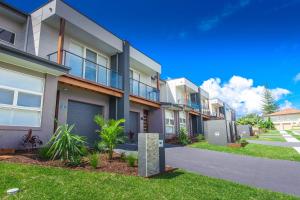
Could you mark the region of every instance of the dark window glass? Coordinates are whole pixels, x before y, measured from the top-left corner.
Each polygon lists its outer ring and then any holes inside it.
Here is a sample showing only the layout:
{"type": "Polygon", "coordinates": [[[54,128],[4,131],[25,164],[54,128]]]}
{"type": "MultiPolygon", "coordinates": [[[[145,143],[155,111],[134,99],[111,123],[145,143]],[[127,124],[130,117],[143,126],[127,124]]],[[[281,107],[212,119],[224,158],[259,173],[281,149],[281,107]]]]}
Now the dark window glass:
{"type": "Polygon", "coordinates": [[[11,32],[4,29],[0,28],[0,40],[2,40],[12,44],[14,44],[15,38],[15,34],[11,32]]]}

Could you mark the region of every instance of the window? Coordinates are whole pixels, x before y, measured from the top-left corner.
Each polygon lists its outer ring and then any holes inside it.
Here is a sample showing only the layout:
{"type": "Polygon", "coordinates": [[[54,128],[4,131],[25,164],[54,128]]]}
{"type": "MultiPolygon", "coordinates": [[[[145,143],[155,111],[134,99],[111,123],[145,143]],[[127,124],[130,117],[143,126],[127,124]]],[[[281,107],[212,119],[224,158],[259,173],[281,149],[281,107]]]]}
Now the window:
{"type": "Polygon", "coordinates": [[[71,67],[70,73],[73,75],[85,78],[85,79],[99,83],[107,86],[111,86],[111,72],[108,66],[109,66],[109,58],[83,45],[79,44],[76,43],[78,42],[71,42],[69,46],[69,51],[66,55],[66,65],[70,67],[71,67]]]}
{"type": "Polygon", "coordinates": [[[180,128],[186,128],[186,115],[184,111],[180,111],[179,114],[179,120],[180,128]]]}
{"type": "Polygon", "coordinates": [[[166,110],[165,113],[165,128],[166,134],[171,134],[175,132],[175,125],[174,112],[169,110],[166,110]]]}
{"type": "Polygon", "coordinates": [[[43,96],[44,86],[44,79],[40,78],[0,68],[0,125],[9,126],[17,126],[36,127],[40,127],[41,123],[42,107],[43,96]]]}
{"type": "Polygon", "coordinates": [[[15,42],[15,33],[9,31],[2,28],[0,28],[0,40],[7,42],[11,44],[14,44],[15,42]]]}

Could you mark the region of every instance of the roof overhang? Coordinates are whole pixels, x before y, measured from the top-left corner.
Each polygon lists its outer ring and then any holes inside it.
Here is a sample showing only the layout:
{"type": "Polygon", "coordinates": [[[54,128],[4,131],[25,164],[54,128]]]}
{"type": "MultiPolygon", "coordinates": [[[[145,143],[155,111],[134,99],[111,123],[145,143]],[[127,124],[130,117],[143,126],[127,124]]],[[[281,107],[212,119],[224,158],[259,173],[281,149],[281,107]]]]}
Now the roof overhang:
{"type": "Polygon", "coordinates": [[[79,39],[87,44],[92,46],[95,45],[104,52],[110,55],[117,53],[123,52],[123,41],[112,33],[105,29],[95,22],[73,8],[64,2],[60,0],[53,0],[34,12],[31,17],[42,17],[42,21],[57,29],[59,28],[59,22],[60,18],[64,18],[66,22],[65,29],[65,33],[75,38],[79,39]]]}
{"type": "Polygon", "coordinates": [[[27,16],[29,16],[25,13],[12,6],[1,1],[0,2],[0,13],[4,15],[4,16],[8,16],[9,18],[13,18],[15,22],[16,21],[20,23],[22,23],[26,22],[27,16]]]}
{"type": "Polygon", "coordinates": [[[150,58],[143,53],[131,46],[130,47],[130,63],[131,67],[132,65],[136,67],[139,70],[149,74],[150,73],[157,73],[161,74],[161,65],[150,58]]]}
{"type": "Polygon", "coordinates": [[[43,58],[36,56],[20,50],[0,44],[0,61],[6,63],[14,65],[20,67],[28,69],[42,73],[53,74],[51,75],[59,76],[65,74],[69,71],[70,68],[58,64],[47,60],[43,58]]]}

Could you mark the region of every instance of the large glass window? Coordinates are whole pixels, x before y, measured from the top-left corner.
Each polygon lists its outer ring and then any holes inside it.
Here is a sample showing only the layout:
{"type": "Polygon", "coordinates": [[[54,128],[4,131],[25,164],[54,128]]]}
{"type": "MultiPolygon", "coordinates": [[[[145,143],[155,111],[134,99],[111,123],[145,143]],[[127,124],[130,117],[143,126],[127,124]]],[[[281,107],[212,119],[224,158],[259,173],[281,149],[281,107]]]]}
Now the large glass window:
{"type": "Polygon", "coordinates": [[[165,110],[165,128],[166,134],[171,134],[175,133],[175,125],[174,112],[169,110],[165,110]]]}
{"type": "Polygon", "coordinates": [[[179,114],[179,120],[180,128],[186,128],[186,113],[184,111],[180,111],[179,114]]]}
{"type": "Polygon", "coordinates": [[[97,67],[97,53],[94,52],[88,49],[86,49],[86,54],[85,71],[85,79],[91,80],[92,81],[96,81],[97,67]]]}
{"type": "Polygon", "coordinates": [[[2,28],[0,28],[0,40],[7,42],[11,44],[14,44],[15,42],[15,33],[9,31],[2,28]]]}
{"type": "Polygon", "coordinates": [[[41,123],[42,107],[42,103],[44,87],[44,79],[27,75],[20,73],[0,68],[0,125],[9,126],[17,126],[36,127],[40,127],[41,123]]]}
{"type": "Polygon", "coordinates": [[[82,77],[83,71],[83,66],[84,62],[83,57],[83,47],[74,43],[71,42],[69,47],[70,51],[70,53],[66,53],[66,66],[71,67],[70,74],[77,76],[82,77]]]}

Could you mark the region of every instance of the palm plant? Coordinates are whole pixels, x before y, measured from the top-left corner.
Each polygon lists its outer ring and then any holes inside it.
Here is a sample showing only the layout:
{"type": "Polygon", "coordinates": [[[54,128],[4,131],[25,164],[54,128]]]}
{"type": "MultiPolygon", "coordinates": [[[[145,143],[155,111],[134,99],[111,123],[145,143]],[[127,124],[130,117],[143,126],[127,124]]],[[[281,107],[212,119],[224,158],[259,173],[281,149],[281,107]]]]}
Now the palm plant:
{"type": "Polygon", "coordinates": [[[106,120],[101,116],[97,114],[94,118],[95,123],[100,127],[100,128],[101,129],[96,131],[99,135],[101,139],[100,144],[100,145],[104,145],[107,148],[109,159],[112,159],[113,155],[113,150],[118,144],[123,143],[124,143],[124,136],[123,134],[124,128],[120,125],[125,122],[125,119],[115,120],[114,119],[106,120]]]}
{"type": "Polygon", "coordinates": [[[68,124],[64,124],[64,125],[59,126],[49,142],[50,146],[48,153],[51,157],[53,159],[60,159],[64,161],[75,162],[82,156],[85,143],[85,138],[81,136],[73,134],[72,135],[72,131],[74,127],[74,125],[69,126],[68,124]]]}

